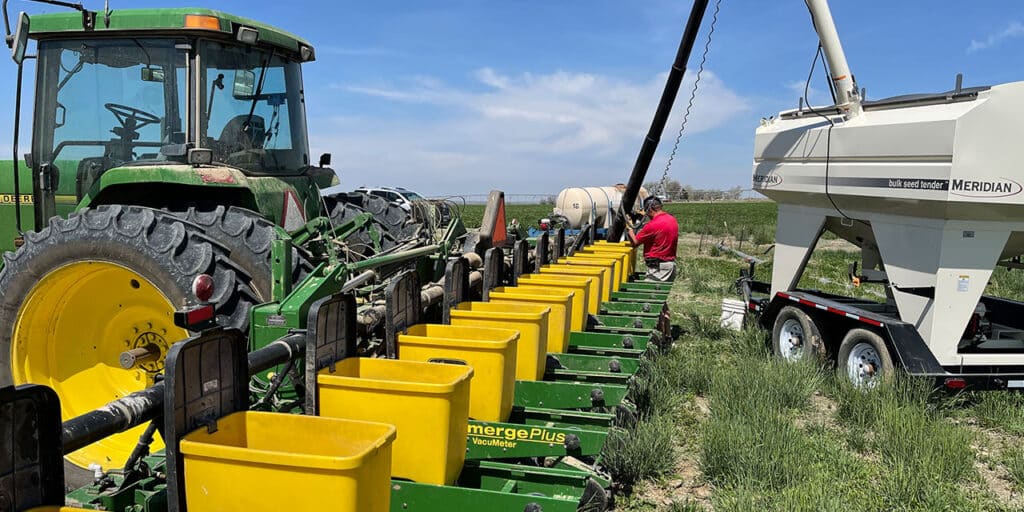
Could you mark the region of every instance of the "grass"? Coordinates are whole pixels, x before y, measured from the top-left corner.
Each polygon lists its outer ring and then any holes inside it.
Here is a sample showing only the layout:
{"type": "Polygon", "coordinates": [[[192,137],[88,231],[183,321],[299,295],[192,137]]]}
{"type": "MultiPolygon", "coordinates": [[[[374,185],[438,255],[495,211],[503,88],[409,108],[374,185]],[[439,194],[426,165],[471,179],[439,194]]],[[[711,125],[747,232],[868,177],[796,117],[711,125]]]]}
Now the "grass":
{"type": "MultiPolygon", "coordinates": [[[[771,240],[758,232],[774,232],[774,207],[769,203],[669,204],[684,231],[679,250],[680,273],[669,300],[674,322],[684,332],[673,349],[644,368],[643,405],[639,410],[649,428],[621,447],[629,452],[615,463],[634,470],[628,477],[636,492],[619,500],[617,511],[725,511],[1024,510],[1024,395],[1013,393],[976,393],[952,397],[934,393],[927,383],[905,378],[892,379],[868,391],[853,388],[826,369],[805,365],[780,364],[767,352],[767,333],[754,327],[738,332],[723,330],[717,323],[721,298],[736,296],[732,286],[743,264],[733,255],[709,250],[722,238],[735,246],[738,231],[745,237],[744,253],[763,252],[771,240]],[[666,460],[665,433],[671,435],[673,461],[666,460]],[[707,225],[704,243],[699,252],[700,235],[707,225]]],[[[877,300],[881,287],[847,285],[846,266],[856,258],[848,245],[833,239],[810,260],[808,274],[800,285],[877,300]]],[[[1024,298],[1024,273],[996,271],[988,288],[1010,298],[1024,298]]],[[[758,276],[768,277],[771,263],[759,267],[758,276]]]]}
{"type": "Polygon", "coordinates": [[[992,392],[974,394],[970,398],[972,404],[968,412],[975,417],[982,426],[998,430],[1009,435],[1020,436],[1024,435],[1024,396],[1015,392],[992,392]]]}
{"type": "MultiPolygon", "coordinates": [[[[553,205],[521,204],[506,204],[506,217],[509,221],[515,219],[525,226],[536,226],[538,220],[542,218],[549,217],[552,213],[553,205]]],[[[480,226],[485,208],[484,205],[471,204],[473,205],[460,205],[459,209],[462,215],[463,222],[470,228],[476,228],[480,226]]]]}
{"type": "Polygon", "coordinates": [[[660,415],[641,421],[633,431],[613,430],[607,438],[604,449],[604,464],[615,477],[618,484],[630,488],[642,479],[656,478],[670,473],[674,470],[675,452],[675,424],[670,416],[660,415]]]}
{"type": "Polygon", "coordinates": [[[1016,490],[1024,490],[1024,449],[1018,447],[1014,447],[1003,453],[1003,463],[1007,469],[1011,482],[1016,490]]]}

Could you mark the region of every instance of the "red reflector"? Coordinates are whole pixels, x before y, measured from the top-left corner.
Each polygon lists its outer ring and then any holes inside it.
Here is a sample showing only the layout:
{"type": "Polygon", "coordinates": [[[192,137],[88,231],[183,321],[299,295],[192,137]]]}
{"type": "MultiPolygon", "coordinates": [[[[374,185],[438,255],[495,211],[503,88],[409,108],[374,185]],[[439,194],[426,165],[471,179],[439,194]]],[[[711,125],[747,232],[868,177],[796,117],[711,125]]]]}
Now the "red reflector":
{"type": "Polygon", "coordinates": [[[194,295],[199,301],[204,302],[208,301],[214,295],[214,281],[212,277],[205,274],[200,274],[194,278],[192,285],[192,291],[194,295]]]}
{"type": "Polygon", "coordinates": [[[186,312],[185,319],[188,326],[192,326],[211,320],[214,316],[214,309],[213,305],[206,305],[186,312]]]}
{"type": "Polygon", "coordinates": [[[944,384],[947,389],[956,390],[964,389],[967,384],[964,378],[948,378],[944,380],[944,384]]]}

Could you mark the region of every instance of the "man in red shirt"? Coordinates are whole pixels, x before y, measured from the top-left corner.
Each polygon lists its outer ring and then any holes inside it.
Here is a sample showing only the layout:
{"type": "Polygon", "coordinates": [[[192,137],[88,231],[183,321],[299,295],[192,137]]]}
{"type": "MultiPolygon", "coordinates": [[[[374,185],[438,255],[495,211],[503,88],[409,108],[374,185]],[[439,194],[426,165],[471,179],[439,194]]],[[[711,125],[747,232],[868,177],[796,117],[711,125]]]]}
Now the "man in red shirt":
{"type": "Polygon", "coordinates": [[[651,219],[642,228],[639,233],[634,233],[633,227],[627,227],[627,236],[634,247],[642,244],[644,257],[647,268],[647,279],[652,280],[666,282],[673,280],[676,272],[675,259],[677,251],[678,233],[678,222],[674,217],[663,210],[661,200],[654,196],[650,196],[643,201],[645,214],[651,219]]]}

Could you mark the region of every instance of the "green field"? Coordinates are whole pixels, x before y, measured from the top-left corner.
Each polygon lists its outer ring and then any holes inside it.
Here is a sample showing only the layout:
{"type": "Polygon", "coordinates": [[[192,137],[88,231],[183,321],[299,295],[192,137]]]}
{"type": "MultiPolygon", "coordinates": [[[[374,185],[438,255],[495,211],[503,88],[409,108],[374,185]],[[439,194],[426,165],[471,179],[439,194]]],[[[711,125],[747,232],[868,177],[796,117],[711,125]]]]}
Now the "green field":
{"type": "MultiPolygon", "coordinates": [[[[658,377],[644,387],[651,402],[642,428],[615,447],[622,453],[609,461],[636,481],[631,492],[617,502],[619,511],[735,511],[1024,510],[1024,395],[998,392],[951,396],[932,393],[924,383],[902,378],[867,392],[850,388],[829,370],[809,366],[780,364],[766,352],[767,333],[756,329],[732,333],[717,326],[721,298],[734,296],[731,287],[742,265],[738,259],[710,248],[720,240],[736,246],[739,231],[773,230],[776,218],[771,203],[670,204],[670,211],[682,217],[683,234],[679,250],[680,273],[669,301],[675,321],[684,330],[671,353],[657,360],[647,372],[658,377]],[[701,232],[708,233],[702,251],[697,252],[701,232]]],[[[813,257],[802,285],[871,297],[882,289],[847,285],[846,264],[855,258],[852,247],[833,240],[828,248],[813,257]]],[[[997,271],[989,290],[1018,297],[1024,287],[1020,272],[997,271]]],[[[769,241],[745,241],[744,252],[761,252],[771,246],[769,241]]],[[[758,270],[762,280],[770,274],[758,270]]]]}
{"type": "MultiPolygon", "coordinates": [[[[679,220],[681,232],[704,233],[715,235],[731,235],[768,242],[773,237],[777,210],[774,203],[769,201],[746,201],[742,202],[700,203],[670,203],[665,205],[665,210],[673,215],[679,220]]],[[[553,205],[506,205],[507,215],[510,219],[515,218],[525,225],[534,225],[539,219],[551,215],[553,205]]],[[[478,227],[481,221],[484,209],[484,205],[466,205],[459,208],[468,227],[478,227]]]]}

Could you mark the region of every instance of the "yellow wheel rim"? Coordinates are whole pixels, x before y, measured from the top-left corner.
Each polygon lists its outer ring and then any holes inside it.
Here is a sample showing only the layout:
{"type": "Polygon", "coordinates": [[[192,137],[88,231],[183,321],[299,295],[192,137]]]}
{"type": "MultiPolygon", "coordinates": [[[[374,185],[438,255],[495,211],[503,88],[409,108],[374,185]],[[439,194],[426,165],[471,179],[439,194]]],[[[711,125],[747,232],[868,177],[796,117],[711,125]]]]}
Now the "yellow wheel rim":
{"type": "MultiPolygon", "coordinates": [[[[168,344],[186,339],[188,332],[172,324],[174,308],[169,298],[148,280],[128,268],[109,262],[87,261],[68,264],[46,275],[29,292],[16,317],[13,333],[11,361],[15,384],[34,383],[51,386],[60,396],[64,420],[92,411],[111,401],[152,385],[155,375],[161,372],[168,344]],[[160,357],[127,370],[121,368],[119,358],[124,351],[146,346],[159,348],[160,357]]],[[[68,460],[83,468],[95,463],[107,468],[120,468],[129,456],[144,428],[140,427],[103,440],[66,456],[68,460]]],[[[154,451],[163,447],[162,440],[156,439],[152,447],[154,451]]]]}

